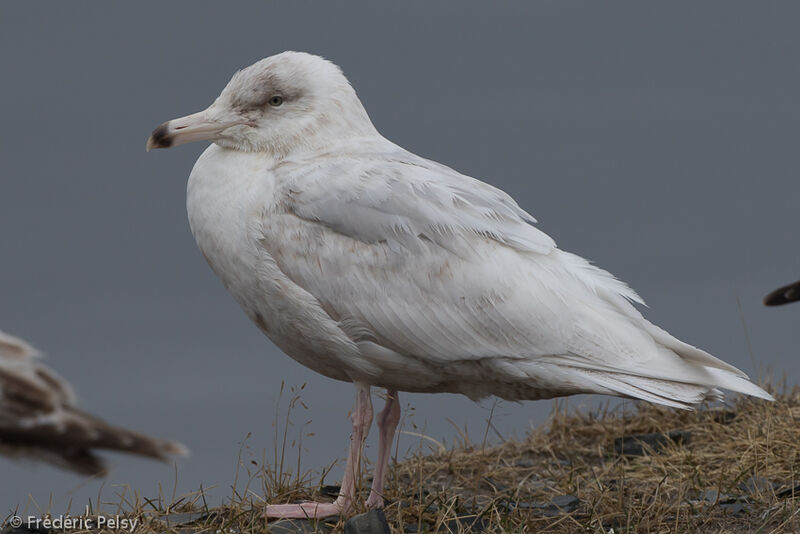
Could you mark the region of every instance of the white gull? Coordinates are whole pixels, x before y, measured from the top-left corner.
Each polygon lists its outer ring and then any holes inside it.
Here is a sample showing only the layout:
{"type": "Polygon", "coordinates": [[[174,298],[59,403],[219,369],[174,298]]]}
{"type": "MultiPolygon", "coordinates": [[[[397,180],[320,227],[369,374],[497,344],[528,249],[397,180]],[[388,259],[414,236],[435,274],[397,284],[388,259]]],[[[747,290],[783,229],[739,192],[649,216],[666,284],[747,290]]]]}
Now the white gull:
{"type": "Polygon", "coordinates": [[[306,53],[286,52],[262,60],[236,73],[217,99],[206,110],[161,124],[151,135],[147,147],[167,147],[198,140],[213,141],[196,163],[188,181],[187,206],[192,233],[207,261],[250,318],[283,352],[320,374],[356,384],[353,432],[340,496],[332,503],[268,505],[265,512],[269,517],[323,517],[346,512],[353,504],[362,445],[372,421],[370,386],[387,388],[387,402],[378,417],[379,447],[373,485],[366,505],[382,507],[384,481],[390,447],[400,414],[398,391],[462,393],[473,399],[494,395],[510,400],[541,399],[580,393],[599,393],[641,399],[682,409],[719,394],[721,388],[772,399],[740,370],[678,339],[644,319],[630,302],[643,302],[627,285],[580,257],[559,249],[550,237],[532,225],[536,221],[502,190],[411,153],[385,139],[375,129],[351,85],[336,64],[306,53]]]}

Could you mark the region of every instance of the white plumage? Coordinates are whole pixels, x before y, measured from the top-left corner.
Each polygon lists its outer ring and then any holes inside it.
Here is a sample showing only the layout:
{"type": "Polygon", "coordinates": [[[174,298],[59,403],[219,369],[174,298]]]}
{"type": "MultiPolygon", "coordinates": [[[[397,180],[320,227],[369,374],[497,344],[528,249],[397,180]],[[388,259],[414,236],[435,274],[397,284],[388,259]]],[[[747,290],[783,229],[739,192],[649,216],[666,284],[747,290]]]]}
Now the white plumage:
{"type": "MultiPolygon", "coordinates": [[[[770,395],[750,382],[743,372],[701,350],[684,343],[644,319],[630,302],[643,302],[627,285],[576,255],[558,249],[551,238],[533,225],[536,221],[502,190],[410,153],[385,139],[375,130],[351,86],[336,66],[316,56],[288,51],[259,62],[237,73],[213,105],[202,112],[166,123],[153,132],[147,146],[163,147],[203,138],[215,141],[197,161],[189,179],[187,205],[192,231],[205,258],[248,315],[286,353],[308,367],[331,378],[387,388],[393,399],[395,391],[458,392],[473,398],[495,395],[508,399],[538,399],[578,393],[601,393],[636,398],[685,409],[724,388],[768,399],[770,395]]],[[[296,509],[272,507],[268,515],[293,515],[296,509]]],[[[352,495],[336,501],[345,510],[352,495]]]]}

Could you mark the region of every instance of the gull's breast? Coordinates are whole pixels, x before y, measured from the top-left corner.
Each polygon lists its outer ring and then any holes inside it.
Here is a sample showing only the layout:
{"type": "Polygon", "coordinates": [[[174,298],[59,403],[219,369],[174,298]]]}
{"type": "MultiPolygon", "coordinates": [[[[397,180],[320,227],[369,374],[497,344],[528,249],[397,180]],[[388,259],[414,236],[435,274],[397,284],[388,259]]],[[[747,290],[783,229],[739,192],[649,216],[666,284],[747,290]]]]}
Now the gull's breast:
{"type": "MultiPolygon", "coordinates": [[[[278,267],[263,244],[263,226],[269,223],[268,214],[276,208],[276,178],[272,170],[275,161],[266,154],[242,152],[211,145],[200,157],[193,168],[187,187],[187,209],[191,231],[201,252],[213,270],[250,318],[278,347],[298,362],[328,377],[349,381],[353,380],[352,373],[348,373],[348,361],[357,360],[358,349],[344,334],[311,295],[292,282],[278,267]]],[[[297,236],[278,236],[270,247],[281,247],[280,239],[289,239],[297,236]]]]}

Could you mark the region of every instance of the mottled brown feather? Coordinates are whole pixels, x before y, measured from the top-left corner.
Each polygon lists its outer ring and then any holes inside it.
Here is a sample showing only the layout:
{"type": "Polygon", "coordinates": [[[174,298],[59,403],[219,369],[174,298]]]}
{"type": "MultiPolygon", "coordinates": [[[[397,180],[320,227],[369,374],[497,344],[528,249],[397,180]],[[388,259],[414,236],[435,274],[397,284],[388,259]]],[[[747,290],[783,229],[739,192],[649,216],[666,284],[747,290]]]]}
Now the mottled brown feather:
{"type": "Polygon", "coordinates": [[[105,463],[94,453],[94,449],[109,449],[164,460],[171,456],[186,454],[186,449],[181,444],[151,437],[111,425],[77,408],[74,393],[68,383],[40,362],[38,352],[25,342],[0,331],[0,452],[10,456],[36,458],[84,474],[93,475],[106,473],[105,463]]]}

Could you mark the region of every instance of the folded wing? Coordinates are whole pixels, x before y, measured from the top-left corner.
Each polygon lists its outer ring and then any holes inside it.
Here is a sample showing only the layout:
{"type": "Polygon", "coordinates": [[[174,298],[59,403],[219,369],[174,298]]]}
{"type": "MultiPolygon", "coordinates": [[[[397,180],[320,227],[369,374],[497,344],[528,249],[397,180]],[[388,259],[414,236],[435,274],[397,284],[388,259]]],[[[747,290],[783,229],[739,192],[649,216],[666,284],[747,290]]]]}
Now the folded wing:
{"type": "Polygon", "coordinates": [[[535,221],[501,190],[399,150],[387,154],[340,156],[312,168],[287,165],[281,172],[280,206],[264,220],[262,244],[288,278],[311,294],[382,372],[382,384],[412,369],[429,373],[418,378],[419,390],[448,388],[476,397],[491,394],[512,398],[539,398],[584,391],[630,396],[682,407],[701,400],[721,387],[769,398],[769,394],[749,383],[743,372],[700,350],[683,343],[646,321],[629,301],[642,302],[628,286],[578,256],[558,250],[551,238],[531,225],[535,221]]]}

